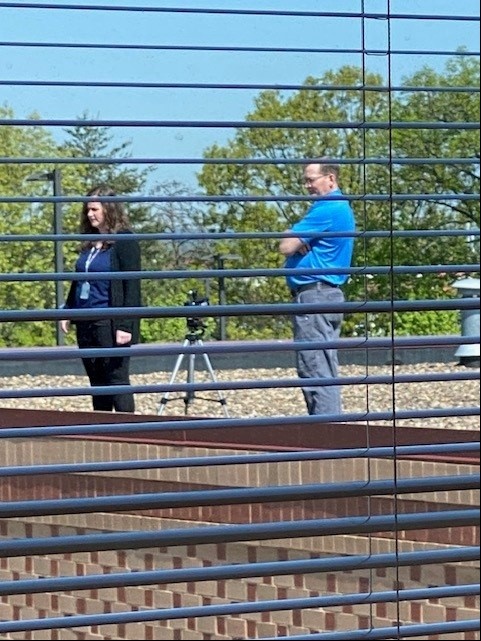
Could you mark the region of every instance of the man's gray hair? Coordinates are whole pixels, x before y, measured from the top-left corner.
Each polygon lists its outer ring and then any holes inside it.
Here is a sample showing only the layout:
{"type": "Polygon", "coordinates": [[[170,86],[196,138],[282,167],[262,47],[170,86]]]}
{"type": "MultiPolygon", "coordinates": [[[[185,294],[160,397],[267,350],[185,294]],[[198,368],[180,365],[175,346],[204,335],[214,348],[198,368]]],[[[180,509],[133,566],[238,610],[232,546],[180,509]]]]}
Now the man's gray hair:
{"type": "Polygon", "coordinates": [[[321,157],[318,162],[320,166],[321,171],[323,175],[333,173],[336,178],[336,182],[339,178],[340,172],[340,165],[334,162],[328,157],[321,157]]]}

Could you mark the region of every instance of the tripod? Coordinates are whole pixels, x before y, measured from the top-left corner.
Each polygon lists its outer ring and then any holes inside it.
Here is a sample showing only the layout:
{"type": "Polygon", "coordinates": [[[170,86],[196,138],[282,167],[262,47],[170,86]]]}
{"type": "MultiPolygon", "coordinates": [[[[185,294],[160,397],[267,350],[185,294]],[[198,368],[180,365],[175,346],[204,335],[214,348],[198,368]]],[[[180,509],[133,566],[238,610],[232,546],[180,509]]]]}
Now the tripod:
{"type": "MultiPolygon", "coordinates": [[[[186,334],[183,346],[192,345],[198,345],[203,346],[202,336],[203,332],[190,331],[186,334]]],[[[195,365],[195,360],[196,354],[188,354],[187,383],[194,383],[195,365]]],[[[178,357],[174,366],[169,383],[169,385],[173,384],[186,354],[181,352],[178,357]]],[[[205,365],[213,383],[217,382],[216,376],[210,360],[208,354],[202,353],[205,365]]],[[[223,407],[225,416],[229,417],[227,406],[227,402],[221,391],[217,390],[218,399],[204,398],[204,400],[219,402],[223,407]]],[[[196,398],[195,392],[188,390],[183,398],[185,407],[185,414],[188,414],[189,405],[196,398]]],[[[158,410],[158,415],[162,414],[168,401],[173,399],[169,398],[170,393],[168,390],[161,398],[158,410]]]]}

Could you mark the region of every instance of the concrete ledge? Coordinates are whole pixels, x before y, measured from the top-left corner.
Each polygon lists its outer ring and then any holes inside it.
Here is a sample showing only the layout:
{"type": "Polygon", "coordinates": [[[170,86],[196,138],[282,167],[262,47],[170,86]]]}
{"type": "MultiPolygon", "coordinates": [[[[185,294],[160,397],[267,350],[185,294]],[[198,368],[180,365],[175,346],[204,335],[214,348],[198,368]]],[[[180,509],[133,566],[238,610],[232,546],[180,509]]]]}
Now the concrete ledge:
{"type": "MultiPolygon", "coordinates": [[[[66,438],[75,440],[104,441],[111,443],[126,443],[224,449],[266,451],[301,451],[323,449],[343,449],[393,446],[392,426],[361,423],[326,423],[321,421],[309,423],[272,424],[267,428],[261,424],[251,424],[240,427],[231,426],[186,428],[181,425],[186,421],[202,420],[202,416],[165,416],[124,413],[64,411],[15,408],[4,408],[0,407],[0,429],[81,425],[95,425],[123,423],[157,423],[163,428],[158,430],[133,430],[128,433],[115,434],[107,428],[105,432],[92,435],[75,435],[51,438],[66,438]],[[166,423],[175,423],[165,429],[166,423]]],[[[396,432],[396,445],[419,445],[479,442],[479,430],[464,429],[404,427],[396,432]]],[[[448,452],[440,454],[406,454],[398,457],[405,459],[479,465],[479,452],[448,452]]]]}
{"type": "MultiPolygon", "coordinates": [[[[79,358],[59,359],[56,355],[58,347],[46,348],[51,353],[51,358],[45,356],[45,348],[25,348],[22,352],[22,358],[14,359],[9,348],[0,349],[0,376],[6,377],[28,375],[38,376],[45,375],[84,375],[84,370],[79,358]]],[[[295,367],[295,354],[291,347],[292,341],[272,341],[274,346],[285,345],[285,349],[270,351],[231,352],[222,354],[211,354],[210,359],[214,368],[223,370],[236,369],[265,369],[282,368],[287,369],[295,367]]],[[[395,350],[395,364],[405,364],[455,362],[459,360],[455,355],[456,346],[436,347],[422,347],[400,348],[395,350]]],[[[341,349],[339,351],[339,360],[342,365],[376,365],[380,366],[392,363],[392,351],[388,349],[341,349]]],[[[172,371],[178,356],[169,354],[156,356],[135,355],[135,347],[132,351],[131,373],[136,374],[144,374],[161,371],[172,371]]],[[[197,354],[196,367],[201,369],[203,362],[201,356],[197,354]]],[[[66,347],[74,354],[79,353],[76,347],[66,347]]],[[[237,345],[246,345],[248,342],[238,342],[237,345]]],[[[235,342],[228,342],[229,346],[235,345],[235,342]]],[[[180,344],[172,346],[180,348],[180,344]]],[[[205,342],[206,346],[213,343],[205,342]]]]}

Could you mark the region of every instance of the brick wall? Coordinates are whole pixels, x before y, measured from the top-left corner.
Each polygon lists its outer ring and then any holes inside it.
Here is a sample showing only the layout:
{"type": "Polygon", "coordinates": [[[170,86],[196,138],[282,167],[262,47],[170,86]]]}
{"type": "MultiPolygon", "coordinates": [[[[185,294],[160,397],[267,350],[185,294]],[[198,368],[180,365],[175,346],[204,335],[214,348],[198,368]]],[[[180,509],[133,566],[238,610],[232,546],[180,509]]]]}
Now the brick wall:
{"type": "MultiPolygon", "coordinates": [[[[475,582],[479,576],[479,564],[464,563],[323,573],[162,585],[97,589],[57,594],[40,594],[3,597],[0,601],[0,618],[6,620],[78,614],[95,614],[143,609],[212,605],[222,603],[316,597],[328,594],[366,592],[475,582]]],[[[17,639],[224,639],[306,634],[321,631],[391,626],[400,618],[401,624],[479,617],[479,601],[473,597],[453,598],[421,602],[347,606],[332,608],[271,612],[234,616],[171,620],[166,622],[156,622],[100,626],[96,628],[15,634],[6,638],[17,639]]],[[[52,576],[67,576],[210,566],[222,564],[292,560],[319,556],[330,541],[314,537],[292,541],[186,546],[128,551],[113,551],[4,559],[0,560],[0,578],[5,580],[52,576]]],[[[61,517],[50,517],[51,524],[18,523],[12,520],[1,526],[1,537],[14,537],[84,534],[98,532],[84,521],[96,521],[95,515],[82,518],[84,527],[60,525],[61,517]]],[[[150,517],[123,515],[114,517],[115,529],[129,530],[175,527],[181,524],[150,517]]],[[[386,549],[386,540],[344,536],[346,546],[359,553],[386,549]]],[[[433,547],[427,544],[406,544],[401,551],[433,547]]],[[[456,638],[474,639],[472,632],[456,638]]],[[[80,520],[80,516],[71,516],[70,521],[80,520]]]]}
{"type": "MultiPolygon", "coordinates": [[[[191,606],[203,606],[234,602],[272,600],[478,582],[479,562],[365,570],[135,587],[113,588],[72,592],[4,597],[0,599],[0,619],[5,620],[191,606]]],[[[273,541],[186,546],[128,551],[53,555],[48,558],[27,556],[0,560],[0,579],[5,580],[53,576],[69,576],[311,558],[348,554],[370,554],[430,550],[441,544],[476,545],[479,529],[466,527],[406,532],[395,542],[392,534],[383,532],[375,536],[325,536],[273,541]]],[[[376,459],[372,460],[318,461],[195,468],[156,469],[88,474],[5,478],[0,485],[1,500],[53,498],[213,488],[347,481],[401,477],[470,473],[472,464],[437,461],[376,459]]],[[[12,634],[9,639],[227,639],[309,634],[320,631],[357,629],[414,623],[479,618],[479,600],[471,596],[438,600],[282,611],[219,617],[215,616],[130,624],[12,634]]],[[[394,509],[394,497],[374,497],[370,499],[287,502],[269,505],[247,505],[124,513],[103,513],[2,520],[0,527],[1,538],[17,538],[189,527],[204,523],[232,523],[390,513],[394,509]]],[[[167,458],[237,453],[243,450],[222,448],[71,438],[49,438],[32,441],[6,440],[0,456],[0,464],[29,465],[43,463],[167,458]]],[[[402,495],[395,500],[398,511],[422,511],[476,505],[480,501],[475,491],[402,495]]],[[[455,638],[475,639],[477,633],[464,633],[455,638]]]]}

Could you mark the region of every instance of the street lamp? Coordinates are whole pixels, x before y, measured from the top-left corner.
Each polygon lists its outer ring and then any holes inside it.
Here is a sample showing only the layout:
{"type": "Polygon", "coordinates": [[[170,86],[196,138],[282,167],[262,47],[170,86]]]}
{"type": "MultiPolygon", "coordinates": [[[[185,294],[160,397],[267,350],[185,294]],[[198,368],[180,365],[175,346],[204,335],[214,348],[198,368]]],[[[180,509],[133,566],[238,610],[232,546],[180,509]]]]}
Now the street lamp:
{"type": "MultiPolygon", "coordinates": [[[[35,172],[26,178],[27,181],[47,181],[52,183],[53,197],[62,196],[61,179],[61,173],[59,169],[54,169],[51,171],[41,172],[35,172]]],[[[53,224],[53,232],[56,237],[62,234],[62,207],[60,202],[54,201],[53,224]]],[[[54,243],[54,268],[57,275],[63,272],[64,267],[63,262],[63,254],[61,244],[57,239],[54,243]]],[[[55,300],[57,309],[61,308],[64,303],[64,290],[62,281],[56,279],[55,284],[55,300]]],[[[59,326],[56,322],[56,344],[61,345],[65,344],[64,335],[59,326]]]]}
{"type": "MultiPolygon", "coordinates": [[[[240,260],[241,256],[232,254],[216,254],[214,257],[214,268],[218,270],[225,270],[225,260],[240,260]]],[[[218,275],[218,299],[219,305],[225,305],[227,301],[226,300],[225,277],[222,275],[218,275]]],[[[226,317],[219,317],[219,331],[218,340],[226,340],[226,317]]]]}

